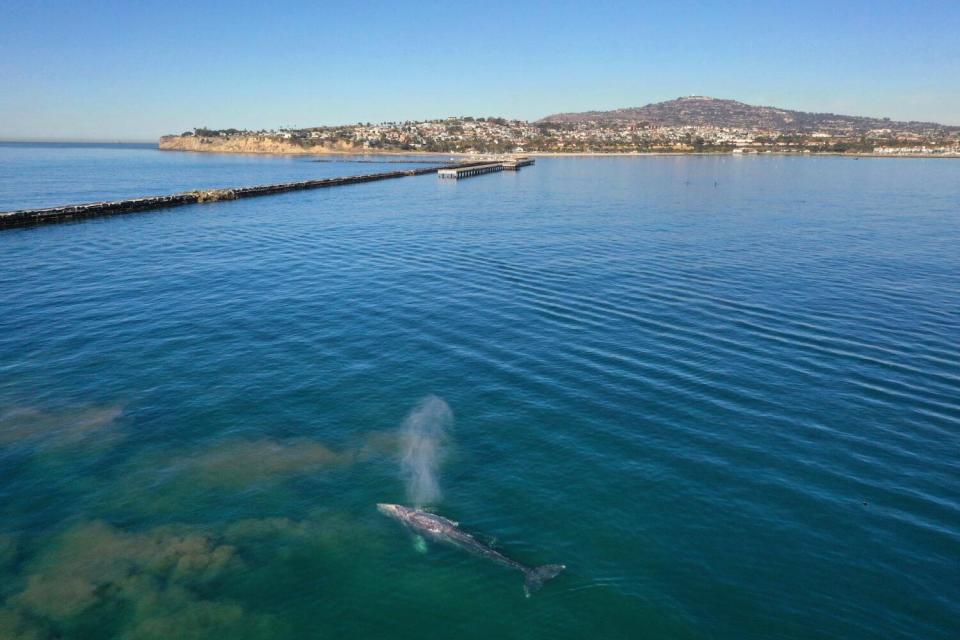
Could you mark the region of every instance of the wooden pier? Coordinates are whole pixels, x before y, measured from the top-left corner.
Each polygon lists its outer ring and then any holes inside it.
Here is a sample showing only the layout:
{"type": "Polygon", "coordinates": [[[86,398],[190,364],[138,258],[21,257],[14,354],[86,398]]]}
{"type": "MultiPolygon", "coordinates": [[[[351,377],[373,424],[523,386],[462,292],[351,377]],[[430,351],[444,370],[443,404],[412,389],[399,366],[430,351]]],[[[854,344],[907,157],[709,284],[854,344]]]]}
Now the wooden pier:
{"type": "Polygon", "coordinates": [[[504,168],[504,163],[500,162],[496,162],[463,167],[446,168],[438,170],[438,177],[457,179],[479,175],[494,172],[502,171],[504,168]]]}
{"type": "Polygon", "coordinates": [[[521,157],[517,158],[514,158],[503,162],[503,170],[511,170],[515,171],[520,169],[521,167],[533,165],[535,161],[533,158],[525,157],[521,157]]]}
{"type": "Polygon", "coordinates": [[[526,157],[520,157],[503,160],[489,161],[481,163],[476,163],[472,165],[464,165],[438,170],[438,177],[443,178],[457,179],[506,170],[511,170],[515,171],[524,166],[528,166],[534,164],[534,160],[526,157]]]}

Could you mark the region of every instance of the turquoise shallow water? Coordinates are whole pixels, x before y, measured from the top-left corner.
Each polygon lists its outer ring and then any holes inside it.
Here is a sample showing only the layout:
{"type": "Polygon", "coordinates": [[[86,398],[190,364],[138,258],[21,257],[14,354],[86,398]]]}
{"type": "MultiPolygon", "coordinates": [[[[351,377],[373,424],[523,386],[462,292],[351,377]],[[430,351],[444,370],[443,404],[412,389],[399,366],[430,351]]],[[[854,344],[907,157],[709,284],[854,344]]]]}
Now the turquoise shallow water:
{"type": "MultiPolygon", "coordinates": [[[[540,159],[534,168],[453,182],[424,177],[0,232],[0,638],[186,638],[421,637],[441,633],[463,638],[954,638],[960,633],[960,462],[960,164],[949,160],[693,157],[540,159]],[[410,410],[431,393],[454,412],[436,509],[524,563],[564,562],[569,569],[525,600],[519,574],[433,543],[425,554],[374,503],[405,501],[397,434],[410,410]]],[[[0,208],[374,171],[397,166],[164,153],[145,148],[0,146],[0,208]]]]}

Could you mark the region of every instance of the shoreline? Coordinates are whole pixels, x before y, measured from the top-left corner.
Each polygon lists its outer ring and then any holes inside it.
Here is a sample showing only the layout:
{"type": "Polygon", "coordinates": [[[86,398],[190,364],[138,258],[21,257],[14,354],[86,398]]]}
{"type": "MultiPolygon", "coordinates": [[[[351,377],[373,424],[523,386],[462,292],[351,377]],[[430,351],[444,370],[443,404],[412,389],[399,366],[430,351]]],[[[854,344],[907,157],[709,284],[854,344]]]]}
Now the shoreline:
{"type": "Polygon", "coordinates": [[[960,159],[960,154],[913,154],[907,155],[868,153],[818,152],[803,153],[782,151],[767,151],[752,153],[737,153],[726,151],[704,152],[684,152],[679,152],[529,152],[521,155],[544,157],[601,157],[605,156],[618,157],[690,156],[721,156],[744,157],[772,156],[793,157],[820,157],[824,156],[837,157],[893,158],[932,159],[938,158],[947,159],[960,159]]]}
{"type": "Polygon", "coordinates": [[[568,158],[587,157],[673,157],[706,156],[755,157],[769,156],[788,157],[837,157],[860,158],[915,159],[960,159],[960,154],[899,154],[816,152],[804,153],[780,151],[749,153],[737,153],[726,151],[704,152],[560,152],[535,151],[516,153],[486,153],[380,150],[320,150],[287,151],[214,149],[209,150],[165,148],[158,146],[158,150],[168,152],[211,154],[273,156],[305,156],[328,157],[345,156],[349,157],[368,156],[404,156],[433,158],[481,158],[491,156],[515,155],[519,156],[568,158]]]}
{"type": "Polygon", "coordinates": [[[442,158],[481,158],[493,156],[521,155],[533,157],[641,157],[708,156],[727,156],[740,157],[763,156],[788,156],[809,157],[816,156],[866,158],[927,158],[960,159],[960,154],[888,154],[868,152],[852,152],[816,151],[805,152],[770,150],[742,152],[726,151],[582,151],[570,152],[548,151],[529,151],[513,153],[470,153],[459,151],[382,150],[366,149],[345,146],[335,147],[304,147],[284,141],[276,140],[243,138],[232,140],[218,140],[207,138],[164,136],[158,141],[157,150],[193,153],[331,157],[384,156],[442,158]]]}

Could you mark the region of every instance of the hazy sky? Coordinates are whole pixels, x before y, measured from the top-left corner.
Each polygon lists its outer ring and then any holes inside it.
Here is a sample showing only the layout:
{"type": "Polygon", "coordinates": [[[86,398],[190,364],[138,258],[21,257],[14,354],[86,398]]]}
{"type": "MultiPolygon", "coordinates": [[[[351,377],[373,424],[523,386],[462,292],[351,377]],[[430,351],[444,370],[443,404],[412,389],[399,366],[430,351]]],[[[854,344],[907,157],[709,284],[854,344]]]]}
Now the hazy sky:
{"type": "Polygon", "coordinates": [[[462,2],[174,2],[35,2],[0,0],[0,138],[144,140],[198,126],[264,128],[471,115],[535,119],[554,112],[625,107],[697,94],[796,109],[936,121],[960,125],[960,0],[940,2],[902,1],[683,2],[678,0],[641,2],[462,2]]]}

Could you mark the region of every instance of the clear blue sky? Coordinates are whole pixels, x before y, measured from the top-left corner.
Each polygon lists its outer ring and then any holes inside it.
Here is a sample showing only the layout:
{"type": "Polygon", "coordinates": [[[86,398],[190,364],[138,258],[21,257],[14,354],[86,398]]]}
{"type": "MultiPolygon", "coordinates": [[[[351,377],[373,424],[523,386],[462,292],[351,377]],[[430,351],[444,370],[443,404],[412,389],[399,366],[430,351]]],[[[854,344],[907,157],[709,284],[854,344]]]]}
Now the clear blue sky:
{"type": "Polygon", "coordinates": [[[900,1],[685,2],[680,0],[641,2],[462,2],[273,2],[43,2],[3,0],[0,6],[0,138],[144,140],[198,126],[264,128],[487,114],[532,120],[554,112],[637,106],[693,93],[796,109],[936,121],[960,125],[960,0],[938,2],[900,1]]]}

